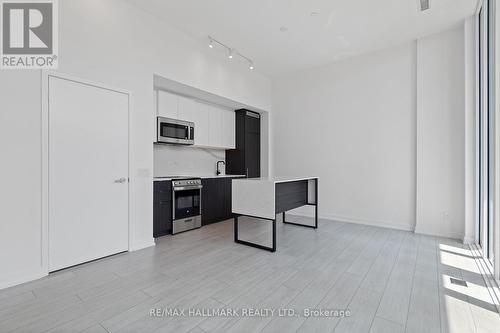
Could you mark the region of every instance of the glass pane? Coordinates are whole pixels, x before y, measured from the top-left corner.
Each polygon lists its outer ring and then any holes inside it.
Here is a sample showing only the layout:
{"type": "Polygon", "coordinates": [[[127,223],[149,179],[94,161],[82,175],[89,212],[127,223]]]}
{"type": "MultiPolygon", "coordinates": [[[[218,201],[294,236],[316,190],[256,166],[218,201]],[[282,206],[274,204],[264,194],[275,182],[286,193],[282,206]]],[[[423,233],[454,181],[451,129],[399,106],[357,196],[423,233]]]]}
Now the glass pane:
{"type": "MultiPolygon", "coordinates": [[[[494,123],[494,82],[494,68],[493,64],[494,60],[494,28],[493,24],[494,20],[493,16],[495,12],[488,7],[488,40],[487,44],[488,50],[487,54],[488,58],[487,63],[488,87],[488,111],[487,118],[488,124],[487,135],[488,183],[488,216],[486,230],[487,228],[488,247],[487,256],[491,261],[493,258],[494,247],[493,244],[493,225],[494,221],[493,218],[494,204],[493,200],[494,196],[494,123]]],[[[488,1],[488,6],[492,3],[488,1]]]]}
{"type": "Polygon", "coordinates": [[[190,195],[189,197],[180,197],[176,200],[177,208],[180,209],[191,208],[193,205],[193,199],[190,195]]]}
{"type": "Polygon", "coordinates": [[[200,215],[200,189],[192,189],[194,190],[179,191],[175,192],[174,204],[175,206],[175,219],[181,219],[190,217],[200,215]]]}
{"type": "Polygon", "coordinates": [[[494,121],[494,77],[493,67],[494,55],[493,12],[490,8],[491,1],[486,0],[484,3],[479,15],[479,95],[479,122],[478,126],[479,152],[478,156],[479,160],[479,243],[483,251],[483,255],[493,262],[494,244],[493,234],[494,190],[494,138],[495,134],[494,121]]]}
{"type": "Polygon", "coordinates": [[[186,126],[174,124],[167,123],[163,123],[161,126],[161,136],[166,137],[181,139],[187,139],[188,137],[188,127],[186,126]]]}
{"type": "Polygon", "coordinates": [[[484,103],[483,99],[484,93],[484,61],[483,57],[484,53],[484,31],[483,27],[484,17],[484,9],[481,9],[479,16],[479,54],[478,56],[480,60],[479,67],[479,103],[478,136],[479,148],[478,146],[479,154],[479,180],[478,198],[479,206],[478,212],[479,214],[478,218],[479,226],[479,245],[484,246],[483,234],[484,208],[483,202],[484,198],[484,176],[483,169],[484,165],[483,142],[483,125],[484,103]]]}

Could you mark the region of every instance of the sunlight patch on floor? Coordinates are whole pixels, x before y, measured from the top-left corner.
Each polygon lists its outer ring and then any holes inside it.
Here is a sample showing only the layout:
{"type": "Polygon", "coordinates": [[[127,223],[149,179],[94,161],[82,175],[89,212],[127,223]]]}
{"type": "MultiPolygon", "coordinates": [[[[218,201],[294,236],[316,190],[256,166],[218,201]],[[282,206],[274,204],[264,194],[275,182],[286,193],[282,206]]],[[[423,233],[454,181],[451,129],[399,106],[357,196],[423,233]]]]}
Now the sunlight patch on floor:
{"type": "Polygon", "coordinates": [[[466,271],[473,273],[479,274],[479,272],[473,255],[470,250],[449,245],[445,244],[439,244],[439,249],[440,263],[454,268],[466,271]]]}
{"type": "Polygon", "coordinates": [[[467,284],[467,286],[462,286],[451,282],[451,278],[456,278],[445,274],[441,274],[441,280],[442,286],[448,290],[458,293],[489,304],[494,305],[487,289],[486,286],[477,284],[466,280],[464,280],[467,284]]]}
{"type": "Polygon", "coordinates": [[[476,262],[476,258],[470,249],[457,242],[456,244],[440,242],[438,248],[439,253],[440,275],[440,280],[441,314],[447,325],[445,331],[452,332],[498,332],[500,327],[500,317],[496,309],[495,305],[478,267],[476,262]],[[467,286],[461,284],[463,280],[467,286]],[[453,283],[451,279],[455,279],[453,283]]]}

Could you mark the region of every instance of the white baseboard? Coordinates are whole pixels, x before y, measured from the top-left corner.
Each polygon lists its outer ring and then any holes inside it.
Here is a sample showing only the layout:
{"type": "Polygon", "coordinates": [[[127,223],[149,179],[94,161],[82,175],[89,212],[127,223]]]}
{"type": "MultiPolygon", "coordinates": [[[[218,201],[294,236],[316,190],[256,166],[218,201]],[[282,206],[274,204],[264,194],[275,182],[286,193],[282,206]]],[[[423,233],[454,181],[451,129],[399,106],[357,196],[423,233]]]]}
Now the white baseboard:
{"type": "Polygon", "coordinates": [[[129,252],[137,251],[148,247],[154,246],[156,245],[153,237],[150,239],[149,239],[132,243],[131,243],[129,248],[129,252]]]}
{"type": "Polygon", "coordinates": [[[38,270],[36,271],[28,272],[16,274],[17,276],[13,277],[12,275],[8,278],[5,280],[1,280],[0,283],[0,290],[21,284],[42,278],[48,275],[48,272],[42,271],[43,270],[38,270]]]}
{"type": "MultiPolygon", "coordinates": [[[[460,241],[461,240],[465,242],[465,237],[464,239],[463,235],[459,235],[443,234],[443,233],[427,231],[427,230],[421,228],[417,225],[415,229],[415,233],[418,234],[433,236],[437,237],[446,238],[452,239],[460,241]]],[[[474,241],[470,243],[465,243],[468,244],[474,243],[474,241]]]]}
{"type": "MultiPolygon", "coordinates": [[[[364,219],[348,217],[343,216],[325,215],[319,215],[318,218],[340,222],[352,223],[357,224],[367,225],[385,228],[401,230],[406,231],[414,231],[414,226],[410,224],[407,225],[394,223],[389,221],[381,221],[364,219]]],[[[295,212],[287,214],[292,215],[307,217],[312,218],[312,215],[303,214],[299,212],[295,212]]]]}
{"type": "MultiPolygon", "coordinates": [[[[40,268],[39,270],[28,272],[20,272],[16,274],[10,274],[10,276],[4,279],[0,280],[0,290],[24,283],[39,279],[44,277],[48,275],[48,271],[42,271],[40,268]]],[[[142,241],[131,243],[129,250],[130,252],[140,250],[148,247],[155,246],[154,238],[153,238],[142,241]]]]}

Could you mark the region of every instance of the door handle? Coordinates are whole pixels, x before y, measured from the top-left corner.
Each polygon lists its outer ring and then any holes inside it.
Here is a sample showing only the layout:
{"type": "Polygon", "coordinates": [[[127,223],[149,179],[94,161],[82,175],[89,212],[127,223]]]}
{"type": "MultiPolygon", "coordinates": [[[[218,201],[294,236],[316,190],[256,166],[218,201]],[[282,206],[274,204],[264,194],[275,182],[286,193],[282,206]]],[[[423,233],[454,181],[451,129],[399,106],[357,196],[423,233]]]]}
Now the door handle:
{"type": "Polygon", "coordinates": [[[117,183],[122,184],[127,182],[127,178],[121,177],[123,178],[120,178],[114,181],[114,183],[117,183]]]}

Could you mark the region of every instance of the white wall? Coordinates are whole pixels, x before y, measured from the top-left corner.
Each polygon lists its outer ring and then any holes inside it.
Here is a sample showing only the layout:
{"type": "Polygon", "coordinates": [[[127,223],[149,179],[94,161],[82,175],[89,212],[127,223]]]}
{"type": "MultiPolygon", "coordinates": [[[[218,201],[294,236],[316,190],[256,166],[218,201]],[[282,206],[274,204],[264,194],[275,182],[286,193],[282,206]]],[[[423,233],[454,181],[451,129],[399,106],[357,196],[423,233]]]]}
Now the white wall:
{"type": "Polygon", "coordinates": [[[465,172],[465,94],[464,27],[418,40],[417,51],[417,153],[417,216],[416,232],[455,238],[464,238],[465,172]]]}
{"type": "MultiPolygon", "coordinates": [[[[462,239],[464,235],[465,174],[465,101],[464,26],[421,39],[416,42],[362,56],[273,81],[272,146],[272,162],[273,174],[282,175],[306,174],[320,177],[319,216],[331,219],[403,229],[424,233],[462,239]]],[[[310,215],[301,209],[295,213],[310,215]]],[[[469,42],[467,52],[474,46],[469,42]]],[[[475,88],[469,84],[468,91],[475,88]]]]}
{"type": "Polygon", "coordinates": [[[41,76],[39,71],[10,71],[5,70],[0,73],[0,213],[0,289],[6,285],[19,283],[25,280],[42,276],[41,235],[41,120],[40,102],[41,98],[40,84],[41,76]]]}
{"type": "MultiPolygon", "coordinates": [[[[60,28],[60,64],[59,71],[89,80],[100,82],[130,91],[133,99],[130,129],[131,133],[130,188],[132,249],[152,245],[152,205],[153,143],[155,134],[155,112],[153,104],[153,73],[263,110],[270,110],[270,84],[268,79],[256,72],[228,61],[210,53],[203,41],[194,40],[126,2],[119,0],[59,0],[60,28]]],[[[2,155],[1,172],[3,180],[0,191],[3,204],[0,210],[0,288],[43,275],[40,240],[41,180],[41,148],[40,143],[41,119],[40,72],[4,71],[0,76],[1,106],[0,110],[1,118],[0,126],[2,155]]]]}
{"type": "Polygon", "coordinates": [[[413,229],[415,221],[415,77],[415,46],[413,42],[398,47],[362,56],[273,81],[272,145],[273,171],[275,175],[311,175],[320,177],[319,192],[319,216],[333,219],[379,225],[409,230],[413,229]]]}

